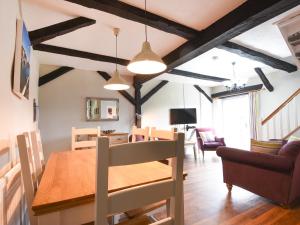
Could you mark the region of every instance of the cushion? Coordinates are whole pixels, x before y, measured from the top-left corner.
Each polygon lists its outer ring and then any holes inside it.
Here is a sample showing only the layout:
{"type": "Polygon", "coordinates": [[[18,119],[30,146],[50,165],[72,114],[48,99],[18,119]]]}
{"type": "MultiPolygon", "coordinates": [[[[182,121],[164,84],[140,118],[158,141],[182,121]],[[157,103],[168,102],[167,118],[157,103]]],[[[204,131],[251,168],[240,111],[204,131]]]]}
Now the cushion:
{"type": "Polygon", "coordinates": [[[207,141],[210,142],[215,141],[215,136],[212,131],[209,131],[205,132],[206,134],[207,141]]]}
{"type": "Polygon", "coordinates": [[[207,142],[206,132],[199,132],[201,138],[203,142],[207,142]]]}
{"type": "Polygon", "coordinates": [[[286,144],[279,150],[278,154],[280,155],[289,157],[295,159],[300,152],[300,141],[294,141],[290,142],[286,144]]]}
{"type": "Polygon", "coordinates": [[[296,141],[300,141],[300,137],[292,136],[290,136],[288,140],[288,142],[296,141]]]}
{"type": "Polygon", "coordinates": [[[280,150],[283,145],[283,142],[281,141],[259,141],[252,139],[251,140],[251,146],[250,151],[255,152],[271,154],[277,154],[279,150],[280,150]]]}
{"type": "Polygon", "coordinates": [[[224,144],[222,144],[219,142],[207,142],[204,144],[204,148],[216,148],[223,145],[224,144]]]}

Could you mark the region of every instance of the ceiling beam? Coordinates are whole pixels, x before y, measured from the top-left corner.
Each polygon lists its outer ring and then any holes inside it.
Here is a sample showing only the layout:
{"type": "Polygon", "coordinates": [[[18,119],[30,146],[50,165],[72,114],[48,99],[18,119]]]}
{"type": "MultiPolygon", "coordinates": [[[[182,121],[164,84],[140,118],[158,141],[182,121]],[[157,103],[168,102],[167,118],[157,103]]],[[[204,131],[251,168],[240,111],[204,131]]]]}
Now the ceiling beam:
{"type": "Polygon", "coordinates": [[[180,36],[186,39],[190,39],[196,37],[198,33],[198,31],[189,27],[183,25],[157,15],[150,12],[145,13],[144,9],[142,9],[130,5],[120,1],[104,0],[65,0],[85,7],[94,9],[105,12],[111,14],[133,21],[144,24],[163,31],[180,36]]]}
{"type": "Polygon", "coordinates": [[[216,82],[221,82],[226,81],[229,79],[218,77],[212,76],[200,74],[192,72],[186,71],[175,69],[168,71],[167,73],[181,76],[186,77],[188,77],[203,80],[211,81],[216,82]]]}
{"type": "Polygon", "coordinates": [[[258,75],[262,82],[269,92],[275,91],[274,90],[274,88],[266,76],[263,72],[261,68],[256,68],[254,69],[255,71],[258,75]]]}
{"type": "Polygon", "coordinates": [[[116,63],[120,65],[127,66],[127,65],[129,62],[129,60],[118,58],[117,59],[114,57],[93,53],[77,50],[61,47],[44,44],[38,44],[33,47],[34,50],[42,51],[47,52],[64,55],[82,58],[98,61],[112,63],[116,63]]]}
{"type": "MultiPolygon", "coordinates": [[[[135,100],[127,91],[123,90],[119,91],[118,92],[132,104],[135,105],[135,100]]],[[[103,71],[97,71],[97,72],[104,80],[108,81],[111,77],[109,74],[103,71]]]]}
{"type": "Polygon", "coordinates": [[[74,69],[75,68],[64,66],[61,67],[47,74],[40,77],[39,80],[39,87],[57,78],[74,69]]]}
{"type": "Polygon", "coordinates": [[[213,101],[211,97],[199,86],[198,85],[194,85],[194,87],[208,99],[208,102],[209,100],[212,104],[213,102],[213,101]]]}
{"type": "Polygon", "coordinates": [[[240,89],[229,91],[225,91],[212,94],[212,98],[223,98],[238,95],[245,94],[252,91],[258,91],[262,89],[263,85],[264,84],[261,84],[257,85],[247,86],[245,87],[240,89]]]}
{"type": "Polygon", "coordinates": [[[77,18],[71,19],[63,22],[52,25],[42,28],[35,30],[29,32],[29,36],[31,41],[32,46],[36,45],[40,43],[65,34],[87,26],[89,26],[96,23],[96,21],[88,18],[83,17],[79,17],[77,18]]]}
{"type": "Polygon", "coordinates": [[[248,48],[238,44],[231,42],[228,41],[224,43],[216,47],[227,51],[249,59],[257,61],[267,65],[276,69],[282,70],[290,73],[291,72],[297,71],[297,67],[294,65],[290,63],[284,61],[265,54],[248,48]]]}
{"type": "Polygon", "coordinates": [[[152,89],[143,97],[142,96],[141,103],[142,104],[143,104],[147,101],[156,93],[164,86],[169,82],[165,80],[163,80],[152,89]]]}

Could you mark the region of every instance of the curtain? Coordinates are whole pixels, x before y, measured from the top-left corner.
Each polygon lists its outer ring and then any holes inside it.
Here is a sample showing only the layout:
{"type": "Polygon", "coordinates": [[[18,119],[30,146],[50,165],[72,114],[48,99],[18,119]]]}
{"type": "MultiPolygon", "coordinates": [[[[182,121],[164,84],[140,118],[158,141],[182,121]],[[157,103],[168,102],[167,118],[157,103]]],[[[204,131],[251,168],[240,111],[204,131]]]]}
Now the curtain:
{"type": "Polygon", "coordinates": [[[251,138],[255,140],[257,140],[261,138],[261,132],[260,113],[260,96],[259,92],[249,92],[250,113],[250,124],[251,138]]]}

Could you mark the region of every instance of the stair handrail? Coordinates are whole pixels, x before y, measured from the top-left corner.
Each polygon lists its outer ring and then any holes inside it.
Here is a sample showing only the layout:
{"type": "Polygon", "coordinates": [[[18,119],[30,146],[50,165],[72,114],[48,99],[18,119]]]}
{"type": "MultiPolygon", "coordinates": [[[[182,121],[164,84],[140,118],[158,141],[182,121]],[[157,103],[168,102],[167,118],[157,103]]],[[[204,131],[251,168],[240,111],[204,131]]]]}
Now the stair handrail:
{"type": "Polygon", "coordinates": [[[268,116],[261,122],[262,126],[265,124],[271,119],[279,112],[290,102],[296,97],[300,94],[300,88],[296,91],[285,101],[277,108],[268,116]]]}

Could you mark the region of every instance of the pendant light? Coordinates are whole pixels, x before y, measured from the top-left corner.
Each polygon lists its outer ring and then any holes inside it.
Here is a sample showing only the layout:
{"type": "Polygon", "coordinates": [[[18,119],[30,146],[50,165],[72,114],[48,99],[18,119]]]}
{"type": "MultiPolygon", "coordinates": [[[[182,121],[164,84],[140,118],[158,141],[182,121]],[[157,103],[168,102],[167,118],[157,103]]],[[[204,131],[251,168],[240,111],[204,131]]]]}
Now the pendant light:
{"type": "MultiPolygon", "coordinates": [[[[145,23],[145,35],[146,39],[142,46],[141,52],[136,55],[130,62],[127,68],[130,72],[138,74],[153,74],[163,72],[167,67],[159,55],[158,55],[152,51],[150,44],[148,41],[147,30],[147,26],[145,23]]],[[[145,1],[145,18],[146,20],[147,5],[146,0],[145,1]]]]}
{"type": "Polygon", "coordinates": [[[115,70],[112,75],[112,76],[104,86],[105,89],[112,90],[125,90],[130,88],[128,84],[126,82],[121,76],[119,73],[118,68],[117,60],[118,40],[119,28],[115,28],[114,27],[113,32],[116,38],[116,55],[115,60],[116,58],[115,65],[115,70]]]}

